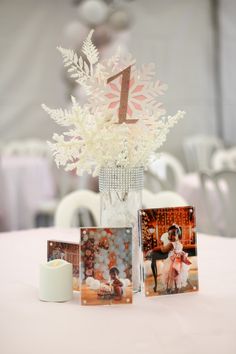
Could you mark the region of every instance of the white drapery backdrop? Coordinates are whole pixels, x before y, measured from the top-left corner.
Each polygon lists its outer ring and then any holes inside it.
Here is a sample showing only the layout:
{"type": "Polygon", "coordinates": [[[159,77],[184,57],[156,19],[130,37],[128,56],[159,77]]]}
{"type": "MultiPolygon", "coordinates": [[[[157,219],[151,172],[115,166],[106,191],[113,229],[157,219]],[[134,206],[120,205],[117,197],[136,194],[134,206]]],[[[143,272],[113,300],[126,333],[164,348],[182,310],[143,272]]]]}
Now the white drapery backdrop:
{"type": "Polygon", "coordinates": [[[222,88],[222,100],[223,136],[227,143],[235,145],[236,143],[236,63],[236,0],[221,0],[219,8],[220,24],[219,32],[220,34],[220,76],[222,88]]]}
{"type": "Polygon", "coordinates": [[[200,133],[210,133],[215,134],[217,130],[216,122],[214,78],[214,58],[213,37],[214,35],[211,20],[211,12],[210,1],[202,0],[198,1],[192,0],[180,0],[176,1],[170,0],[161,1],[139,1],[135,11],[137,19],[135,27],[133,31],[133,42],[131,47],[138,59],[139,63],[154,61],[157,66],[157,74],[160,79],[168,83],[169,88],[164,99],[169,114],[173,114],[179,109],[185,110],[187,114],[185,119],[176,126],[171,132],[163,149],[171,151],[182,160],[181,152],[181,144],[185,136],[200,133]]]}
{"type": "MultiPolygon", "coordinates": [[[[170,114],[174,113],[179,109],[185,109],[188,117],[172,131],[165,148],[181,156],[180,143],[185,136],[197,133],[217,134],[217,95],[214,63],[215,47],[215,34],[212,18],[212,2],[208,0],[139,0],[131,3],[131,7],[134,15],[135,22],[131,35],[130,50],[137,58],[139,64],[152,61],[157,64],[159,78],[168,83],[169,88],[165,101],[170,114]]],[[[15,138],[38,137],[47,140],[58,128],[50,120],[41,109],[40,105],[43,101],[52,107],[66,106],[66,90],[63,80],[61,58],[55,47],[63,42],[63,30],[68,23],[76,18],[76,13],[71,1],[59,0],[1,0],[0,5],[0,115],[0,138],[2,142],[15,138]]],[[[220,1],[220,34],[222,98],[223,126],[222,134],[227,142],[235,144],[235,130],[234,109],[236,104],[234,99],[236,83],[234,65],[236,54],[235,40],[236,36],[236,24],[234,20],[236,12],[236,3],[232,0],[220,1]]]]}
{"type": "Polygon", "coordinates": [[[73,15],[73,9],[69,1],[57,0],[43,0],[39,1],[33,0],[2,0],[0,4],[0,97],[0,139],[3,141],[16,138],[37,137],[45,139],[49,138],[56,128],[54,124],[46,117],[41,108],[41,103],[47,103],[52,106],[65,105],[65,87],[62,79],[61,64],[61,58],[55,47],[61,43],[63,29],[66,24],[73,15]]]}

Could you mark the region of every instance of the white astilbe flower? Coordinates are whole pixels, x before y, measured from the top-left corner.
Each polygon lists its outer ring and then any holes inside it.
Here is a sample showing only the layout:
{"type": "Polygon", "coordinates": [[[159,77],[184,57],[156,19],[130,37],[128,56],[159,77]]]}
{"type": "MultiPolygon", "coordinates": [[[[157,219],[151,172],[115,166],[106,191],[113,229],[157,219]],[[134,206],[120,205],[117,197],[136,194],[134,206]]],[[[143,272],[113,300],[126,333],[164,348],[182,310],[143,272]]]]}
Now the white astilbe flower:
{"type": "Polygon", "coordinates": [[[101,166],[115,167],[120,166],[126,167],[145,166],[147,165],[151,156],[164,142],[169,129],[183,116],[183,112],[179,112],[174,116],[157,122],[156,126],[156,130],[151,131],[141,120],[134,124],[115,124],[115,117],[110,115],[109,110],[105,116],[97,116],[89,115],[86,105],[83,109],[77,105],[73,97],[73,104],[71,112],[61,110],[58,118],[56,110],[51,110],[44,106],[42,107],[61,125],[71,128],[62,135],[54,134],[53,139],[49,144],[58,166],[64,166],[67,171],[76,170],[77,175],[82,175],[85,170],[89,173],[97,174],[101,166]]]}
{"type": "Polygon", "coordinates": [[[114,56],[100,63],[98,62],[99,54],[91,39],[93,31],[91,31],[83,44],[82,51],[86,58],[86,61],[71,50],[58,48],[62,55],[64,63],[72,77],[84,87],[89,97],[88,103],[82,107],[78,103],[75,97],[71,98],[72,104],[70,109],[52,109],[43,104],[42,107],[57,124],[67,129],[62,135],[54,134],[52,140],[49,145],[58,167],[63,166],[67,172],[75,170],[78,175],[82,175],[84,171],[98,175],[100,167],[136,167],[141,166],[145,168],[165,141],[169,130],[184,116],[185,112],[179,111],[173,116],[163,116],[165,109],[157,99],[166,92],[167,86],[159,80],[155,82],[150,81],[154,76],[155,72],[152,64],[142,66],[140,70],[136,69],[134,60],[130,57],[122,60],[118,51],[114,56]],[[133,113],[138,122],[128,125],[129,117],[127,123],[117,124],[121,80],[107,84],[108,78],[125,69],[129,65],[133,65],[130,80],[128,108],[127,114],[132,118],[133,113]]]}
{"type": "Polygon", "coordinates": [[[82,51],[84,53],[88,60],[90,64],[91,74],[92,76],[92,66],[98,62],[99,57],[99,53],[97,49],[93,43],[92,44],[91,38],[94,31],[93,29],[89,34],[85,41],[83,42],[82,51]]]}

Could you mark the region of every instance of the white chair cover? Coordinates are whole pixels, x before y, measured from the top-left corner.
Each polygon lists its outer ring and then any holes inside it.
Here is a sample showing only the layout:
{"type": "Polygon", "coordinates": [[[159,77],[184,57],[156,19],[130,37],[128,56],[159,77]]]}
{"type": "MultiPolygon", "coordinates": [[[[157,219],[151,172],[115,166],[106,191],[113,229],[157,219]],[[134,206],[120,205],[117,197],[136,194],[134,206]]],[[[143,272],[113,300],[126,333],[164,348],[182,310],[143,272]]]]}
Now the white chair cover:
{"type": "Polygon", "coordinates": [[[236,221],[235,213],[236,203],[236,171],[223,170],[218,172],[213,173],[210,175],[202,172],[200,176],[203,190],[203,194],[208,210],[210,222],[212,223],[212,229],[215,229],[215,234],[220,233],[224,236],[231,237],[235,237],[236,221]],[[216,200],[212,201],[209,186],[209,182],[212,184],[218,194],[218,199],[217,203],[221,206],[221,214],[217,220],[214,219],[214,215],[213,210],[215,206],[216,200]]]}
{"type": "Polygon", "coordinates": [[[226,169],[232,170],[236,170],[236,147],[234,147],[230,149],[222,149],[215,152],[212,157],[211,164],[214,171],[218,171],[226,169]]]}
{"type": "Polygon", "coordinates": [[[100,215],[100,209],[99,204],[100,198],[98,193],[95,193],[89,190],[79,190],[69,194],[62,199],[57,208],[55,215],[55,227],[68,228],[74,226],[74,218],[76,213],[79,209],[84,208],[88,209],[91,213],[94,219],[96,225],[99,225],[100,215]]]}
{"type": "Polygon", "coordinates": [[[186,200],[181,196],[175,192],[171,191],[162,191],[158,193],[155,194],[145,189],[143,191],[143,206],[146,208],[157,208],[174,207],[187,206],[188,204],[186,200]]]}
{"type": "Polygon", "coordinates": [[[221,140],[214,136],[196,135],[198,136],[190,136],[184,140],[183,145],[185,156],[189,172],[190,171],[207,171],[211,169],[211,158],[214,152],[219,149],[223,147],[223,144],[221,140]]]}
{"type": "Polygon", "coordinates": [[[155,192],[162,190],[176,190],[181,180],[185,173],[184,168],[178,159],[169,153],[164,152],[160,154],[160,158],[156,160],[149,164],[146,178],[146,182],[145,187],[155,192]]]}
{"type": "Polygon", "coordinates": [[[14,156],[18,155],[22,156],[24,155],[29,156],[50,157],[51,157],[51,154],[48,146],[46,142],[47,141],[36,139],[29,139],[25,140],[18,140],[12,141],[8,143],[4,146],[2,148],[2,154],[5,156],[14,156]]]}

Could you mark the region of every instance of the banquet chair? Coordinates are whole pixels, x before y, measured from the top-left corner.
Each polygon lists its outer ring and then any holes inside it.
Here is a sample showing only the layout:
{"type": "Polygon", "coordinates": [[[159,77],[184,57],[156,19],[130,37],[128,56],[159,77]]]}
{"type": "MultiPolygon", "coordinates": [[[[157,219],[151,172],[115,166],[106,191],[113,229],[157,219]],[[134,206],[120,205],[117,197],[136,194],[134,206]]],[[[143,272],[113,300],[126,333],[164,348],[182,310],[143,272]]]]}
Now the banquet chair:
{"type": "Polygon", "coordinates": [[[185,206],[189,205],[185,199],[181,196],[175,192],[171,191],[162,191],[158,193],[155,194],[145,189],[143,191],[143,207],[146,208],[157,208],[174,207],[185,206]]]}
{"type": "Polygon", "coordinates": [[[2,149],[2,153],[6,156],[22,156],[24,155],[29,156],[33,156],[50,157],[51,155],[49,148],[46,142],[42,140],[38,139],[27,139],[25,140],[17,140],[11,141],[5,145],[2,149]]]}
{"type": "Polygon", "coordinates": [[[200,135],[192,136],[185,139],[183,143],[183,147],[186,160],[189,171],[208,171],[212,168],[210,162],[213,154],[216,150],[221,149],[223,145],[222,141],[218,138],[214,136],[200,135]]]}
{"type": "Polygon", "coordinates": [[[177,190],[180,182],[185,173],[184,168],[178,159],[169,153],[164,152],[160,154],[160,158],[156,160],[149,164],[148,168],[147,173],[150,177],[149,178],[150,184],[146,183],[145,187],[155,192],[160,191],[160,187],[157,191],[153,182],[151,185],[151,175],[153,180],[158,182],[162,188],[162,190],[177,190]]]}
{"type": "Polygon", "coordinates": [[[155,193],[168,189],[166,184],[164,180],[163,180],[156,174],[149,170],[146,170],[144,173],[144,188],[145,188],[150,191],[150,192],[155,193]]]}
{"type": "MultiPolygon", "coordinates": [[[[94,220],[95,225],[98,226],[100,218],[100,198],[99,194],[89,190],[79,190],[69,194],[62,199],[57,208],[55,213],[54,224],[57,227],[66,228],[73,227],[75,223],[75,219],[76,213],[79,209],[84,208],[88,209],[91,213],[94,220]]],[[[143,192],[143,207],[147,208],[151,208],[183,206],[187,206],[189,204],[181,196],[176,193],[172,191],[163,191],[156,194],[153,193],[148,190],[144,189],[143,192]]]]}
{"type": "Polygon", "coordinates": [[[216,172],[210,174],[204,173],[200,173],[200,178],[201,182],[206,205],[208,209],[210,221],[212,225],[212,229],[218,234],[228,237],[236,237],[236,220],[235,216],[236,202],[236,171],[224,170],[216,172]],[[215,197],[213,200],[211,191],[209,187],[209,182],[215,189],[217,200],[215,197]],[[219,210],[219,215],[215,215],[214,213],[216,202],[219,210]]]}
{"type": "Polygon", "coordinates": [[[222,149],[218,150],[213,154],[211,162],[211,165],[214,171],[218,171],[226,169],[232,170],[236,170],[236,147],[232,147],[234,148],[226,149],[222,149]]]}
{"type": "MultiPolygon", "coordinates": [[[[56,227],[67,228],[75,226],[75,219],[76,213],[80,210],[85,208],[91,213],[93,220],[88,219],[86,223],[93,223],[94,219],[94,225],[99,225],[100,213],[100,199],[99,194],[89,190],[79,190],[69,194],[62,199],[59,204],[56,210],[55,214],[54,223],[56,227]]],[[[83,225],[86,226],[95,226],[90,224],[91,225],[83,225]]]]}

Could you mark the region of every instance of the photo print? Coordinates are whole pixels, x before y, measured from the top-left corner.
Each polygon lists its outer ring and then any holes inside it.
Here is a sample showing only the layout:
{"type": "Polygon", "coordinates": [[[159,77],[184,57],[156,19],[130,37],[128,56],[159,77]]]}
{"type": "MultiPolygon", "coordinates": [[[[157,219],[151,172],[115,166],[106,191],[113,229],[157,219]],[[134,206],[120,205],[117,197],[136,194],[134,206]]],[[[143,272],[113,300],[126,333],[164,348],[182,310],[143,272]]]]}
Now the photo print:
{"type": "Polygon", "coordinates": [[[132,304],[132,228],[81,228],[81,305],[98,305],[121,304],[132,304]]]}
{"type": "Polygon", "coordinates": [[[78,291],[80,290],[80,274],[79,270],[80,256],[80,247],[79,243],[74,243],[52,240],[48,240],[47,245],[47,260],[50,261],[56,259],[62,259],[73,264],[73,290],[78,291]]]}
{"type": "Polygon", "coordinates": [[[152,209],[143,209],[139,212],[143,259],[143,268],[144,288],[146,296],[153,296],[191,292],[198,291],[198,276],[197,253],[196,231],[195,216],[195,211],[192,206],[183,207],[152,209]]]}

